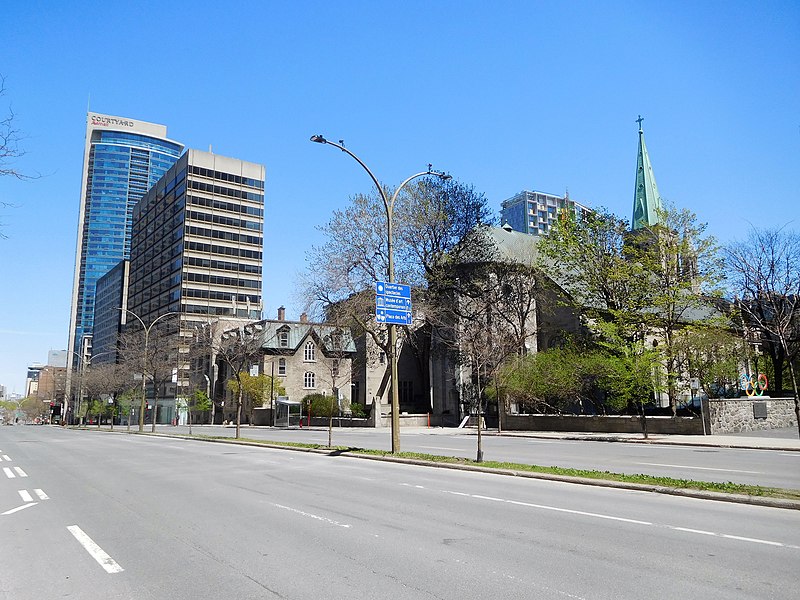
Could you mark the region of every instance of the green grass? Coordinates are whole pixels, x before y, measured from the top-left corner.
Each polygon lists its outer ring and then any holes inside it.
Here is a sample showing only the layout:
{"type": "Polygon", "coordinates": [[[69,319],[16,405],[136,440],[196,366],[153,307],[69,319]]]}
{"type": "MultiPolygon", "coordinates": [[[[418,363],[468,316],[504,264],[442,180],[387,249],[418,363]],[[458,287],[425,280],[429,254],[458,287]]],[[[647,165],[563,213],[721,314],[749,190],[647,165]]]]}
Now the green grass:
{"type": "Polygon", "coordinates": [[[189,435],[185,436],[201,439],[219,440],[269,446],[312,449],[343,453],[356,454],[416,460],[428,462],[471,466],[508,471],[527,472],[639,484],[678,489],[690,489],[751,496],[786,499],[800,501],[800,490],[781,489],[728,482],[711,482],[655,476],[643,474],[625,474],[606,471],[600,471],[504,462],[486,461],[479,463],[470,459],[411,452],[402,452],[395,454],[386,451],[336,446],[332,448],[319,444],[291,442],[277,442],[259,439],[241,438],[237,439],[225,436],[189,435]]]}

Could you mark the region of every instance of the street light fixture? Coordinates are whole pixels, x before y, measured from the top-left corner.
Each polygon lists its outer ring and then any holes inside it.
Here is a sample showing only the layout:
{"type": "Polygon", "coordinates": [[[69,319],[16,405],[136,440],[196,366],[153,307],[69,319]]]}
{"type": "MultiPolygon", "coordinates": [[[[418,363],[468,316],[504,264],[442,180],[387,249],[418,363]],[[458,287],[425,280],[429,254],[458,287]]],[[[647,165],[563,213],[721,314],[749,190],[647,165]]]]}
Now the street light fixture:
{"type": "MultiPolygon", "coordinates": [[[[393,208],[400,191],[411,181],[419,177],[434,175],[444,181],[451,179],[450,175],[443,172],[432,170],[432,165],[428,164],[428,170],[414,174],[403,181],[395,190],[390,200],[372,172],[360,158],[344,146],[343,139],[336,143],[328,140],[323,136],[318,134],[311,136],[310,141],[317,143],[330,145],[337,148],[351,156],[368,174],[375,185],[384,204],[387,220],[387,236],[388,274],[389,283],[395,283],[393,248],[393,208]]],[[[399,402],[398,365],[396,344],[397,340],[396,324],[389,323],[389,356],[391,367],[391,415],[392,453],[398,453],[400,449],[399,428],[399,402]]]]}
{"type": "MultiPolygon", "coordinates": [[[[145,333],[144,346],[142,360],[142,378],[141,395],[139,417],[138,431],[143,433],[144,425],[144,416],[146,400],[146,365],[148,352],[149,338],[150,331],[157,322],[166,317],[181,314],[177,312],[168,312],[159,316],[151,322],[149,326],[145,325],[144,321],[133,311],[126,308],[118,307],[118,310],[126,312],[136,318],[142,326],[145,333]]],[[[152,431],[155,431],[157,404],[157,393],[154,399],[154,408],[152,426],[152,431]]]]}

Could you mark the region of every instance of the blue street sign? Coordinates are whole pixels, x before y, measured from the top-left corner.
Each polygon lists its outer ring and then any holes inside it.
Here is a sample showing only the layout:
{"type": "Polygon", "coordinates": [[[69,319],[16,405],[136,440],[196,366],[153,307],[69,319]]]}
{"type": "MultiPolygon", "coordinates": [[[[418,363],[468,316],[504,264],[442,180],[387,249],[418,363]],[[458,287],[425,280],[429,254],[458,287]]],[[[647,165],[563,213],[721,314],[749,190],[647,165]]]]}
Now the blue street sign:
{"type": "Polygon", "coordinates": [[[411,298],[410,289],[409,285],[394,283],[388,283],[380,281],[376,281],[376,294],[404,298],[411,298]]]}
{"type": "Polygon", "coordinates": [[[376,295],[376,306],[379,308],[386,308],[410,311],[412,306],[410,298],[403,298],[391,296],[376,295]]]}
{"type": "Polygon", "coordinates": [[[378,308],[376,310],[376,321],[379,323],[410,325],[412,321],[410,311],[378,308]]]}

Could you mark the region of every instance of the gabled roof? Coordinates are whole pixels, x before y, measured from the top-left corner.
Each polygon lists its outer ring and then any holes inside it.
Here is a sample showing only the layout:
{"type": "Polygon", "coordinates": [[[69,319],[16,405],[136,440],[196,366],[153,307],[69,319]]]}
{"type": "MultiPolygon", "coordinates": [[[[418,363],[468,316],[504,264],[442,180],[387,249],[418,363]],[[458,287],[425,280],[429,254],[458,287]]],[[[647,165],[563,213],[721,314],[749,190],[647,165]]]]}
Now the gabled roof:
{"type": "Polygon", "coordinates": [[[262,349],[275,352],[295,352],[306,342],[308,338],[312,338],[322,349],[326,353],[340,352],[345,353],[354,353],[356,349],[349,328],[317,323],[279,320],[265,320],[252,324],[261,328],[262,349]],[[281,332],[286,332],[288,336],[288,346],[281,346],[281,332]],[[338,347],[336,342],[337,336],[339,340],[338,347]]]}

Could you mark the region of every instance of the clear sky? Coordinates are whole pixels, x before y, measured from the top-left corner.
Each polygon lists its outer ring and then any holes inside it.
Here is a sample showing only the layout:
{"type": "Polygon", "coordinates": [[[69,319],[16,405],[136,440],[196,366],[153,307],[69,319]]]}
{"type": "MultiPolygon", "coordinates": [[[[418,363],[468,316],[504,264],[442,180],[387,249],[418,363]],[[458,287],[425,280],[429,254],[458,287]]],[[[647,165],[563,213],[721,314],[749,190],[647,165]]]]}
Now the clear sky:
{"type": "Polygon", "coordinates": [[[15,166],[43,177],[28,182],[0,179],[0,221],[5,239],[0,239],[0,384],[22,394],[27,364],[47,361],[47,351],[67,347],[87,104],[92,111],[165,124],[170,137],[191,147],[266,164],[264,309],[268,318],[284,303],[288,318],[297,318],[303,304],[293,285],[323,222],[354,193],[371,191],[371,181],[353,160],[332,148],[308,142],[316,132],[345,143],[387,184],[394,185],[431,163],[485,193],[493,208],[524,188],[561,194],[631,219],[639,113],[645,118],[643,126],[660,193],[675,205],[691,208],[722,242],[744,237],[750,225],[799,227],[800,197],[800,5],[796,1],[664,2],[407,1],[227,2],[198,0],[80,1],[13,0],[3,3],[0,72],[6,78],[0,116],[12,107],[27,153],[15,166]]]}

